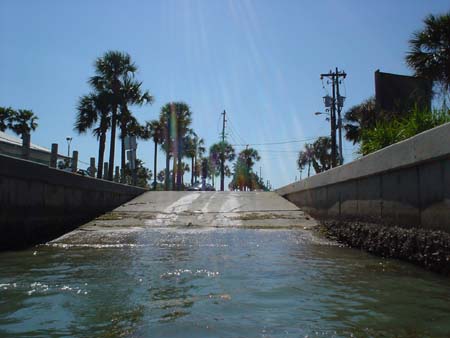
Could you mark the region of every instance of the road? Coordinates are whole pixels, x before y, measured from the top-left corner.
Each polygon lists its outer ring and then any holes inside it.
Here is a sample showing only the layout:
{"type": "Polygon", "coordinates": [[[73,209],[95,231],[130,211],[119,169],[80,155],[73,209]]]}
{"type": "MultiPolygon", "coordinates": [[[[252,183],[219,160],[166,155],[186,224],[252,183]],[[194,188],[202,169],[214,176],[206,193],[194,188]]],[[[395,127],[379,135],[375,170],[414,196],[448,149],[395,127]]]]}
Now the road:
{"type": "Polygon", "coordinates": [[[147,192],[110,212],[99,217],[54,241],[58,243],[116,243],[114,244],[136,242],[136,234],[147,228],[176,227],[209,227],[213,228],[232,227],[259,228],[299,228],[308,229],[316,225],[315,221],[291,203],[273,192],[147,192]]]}

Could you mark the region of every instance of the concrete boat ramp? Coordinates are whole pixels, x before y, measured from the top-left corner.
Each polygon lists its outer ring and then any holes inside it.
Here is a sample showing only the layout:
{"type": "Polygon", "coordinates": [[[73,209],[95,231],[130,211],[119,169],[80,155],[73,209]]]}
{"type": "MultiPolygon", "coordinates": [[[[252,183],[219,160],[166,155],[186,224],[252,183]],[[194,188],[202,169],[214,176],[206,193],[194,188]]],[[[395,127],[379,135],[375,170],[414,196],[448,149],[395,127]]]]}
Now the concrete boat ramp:
{"type": "Polygon", "coordinates": [[[69,233],[51,242],[53,244],[92,244],[96,243],[117,245],[138,242],[139,234],[146,229],[157,228],[217,228],[234,227],[257,228],[294,228],[309,229],[316,225],[316,221],[304,213],[293,204],[273,192],[146,192],[112,211],[97,218],[69,233]]]}

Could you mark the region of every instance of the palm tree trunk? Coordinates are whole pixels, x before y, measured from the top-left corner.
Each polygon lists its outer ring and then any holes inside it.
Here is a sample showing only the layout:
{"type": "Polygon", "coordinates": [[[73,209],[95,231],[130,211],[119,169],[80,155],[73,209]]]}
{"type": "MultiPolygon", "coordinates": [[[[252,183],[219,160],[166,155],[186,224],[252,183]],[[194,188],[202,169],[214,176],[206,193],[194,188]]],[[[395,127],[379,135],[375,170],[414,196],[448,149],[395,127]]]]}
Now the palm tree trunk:
{"type": "Polygon", "coordinates": [[[173,156],[173,162],[172,179],[172,190],[175,190],[176,186],[176,174],[177,170],[176,169],[177,157],[175,153],[173,156]]]}
{"type": "Polygon", "coordinates": [[[168,147],[166,150],[166,161],[165,178],[165,190],[167,191],[169,190],[170,170],[170,153],[168,147]]]}
{"type": "Polygon", "coordinates": [[[310,177],[310,173],[311,161],[309,161],[308,164],[308,177],[310,177]]]}
{"type": "Polygon", "coordinates": [[[178,157],[177,175],[177,190],[180,191],[181,191],[183,173],[182,162],[182,156],[181,151],[178,151],[177,157],[178,157]]]}
{"type": "Polygon", "coordinates": [[[125,140],[126,135],[127,137],[126,123],[123,117],[123,112],[122,114],[122,118],[120,122],[121,134],[121,174],[120,181],[121,183],[125,183],[125,177],[126,159],[125,140]]]}
{"type": "MultiPolygon", "coordinates": [[[[97,178],[100,179],[102,178],[103,174],[103,168],[104,156],[106,137],[106,132],[104,132],[102,131],[100,135],[99,142],[98,164],[97,167],[97,178]]],[[[107,173],[104,174],[107,175],[107,173]]]]}
{"type": "Polygon", "coordinates": [[[194,183],[194,170],[195,172],[194,167],[194,157],[192,157],[191,160],[191,185],[195,184],[194,183]]]}
{"type": "Polygon", "coordinates": [[[115,145],[116,132],[117,116],[117,107],[116,105],[113,109],[112,120],[111,126],[110,151],[108,173],[108,180],[111,181],[113,180],[114,165],[115,145]]]}
{"type": "Polygon", "coordinates": [[[197,170],[196,172],[197,166],[197,156],[195,156],[194,159],[194,170],[193,168],[194,176],[194,181],[196,182],[198,180],[197,177],[197,170]]]}
{"type": "Polygon", "coordinates": [[[157,181],[157,143],[155,138],[154,147],[154,188],[156,191],[157,181]]]}

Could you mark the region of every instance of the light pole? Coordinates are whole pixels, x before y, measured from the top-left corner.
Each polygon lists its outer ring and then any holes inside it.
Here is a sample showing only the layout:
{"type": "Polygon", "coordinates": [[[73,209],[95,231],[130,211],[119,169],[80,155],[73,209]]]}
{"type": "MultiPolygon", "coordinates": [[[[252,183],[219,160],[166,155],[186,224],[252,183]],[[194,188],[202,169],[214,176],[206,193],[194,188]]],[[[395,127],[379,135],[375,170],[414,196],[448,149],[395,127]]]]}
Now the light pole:
{"type": "Polygon", "coordinates": [[[67,135],[66,140],[68,144],[68,148],[67,157],[70,158],[70,146],[72,139],[72,137],[68,136],[67,135]]]}

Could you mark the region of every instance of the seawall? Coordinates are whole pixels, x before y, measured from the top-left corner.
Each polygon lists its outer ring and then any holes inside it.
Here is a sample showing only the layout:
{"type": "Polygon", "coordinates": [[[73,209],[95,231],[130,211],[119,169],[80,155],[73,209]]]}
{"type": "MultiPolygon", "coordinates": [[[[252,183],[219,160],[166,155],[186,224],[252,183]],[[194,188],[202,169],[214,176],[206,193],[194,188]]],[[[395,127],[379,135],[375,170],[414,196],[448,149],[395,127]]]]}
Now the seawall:
{"type": "Polygon", "coordinates": [[[55,238],[73,229],[95,217],[116,207],[143,193],[144,189],[69,173],[40,164],[3,155],[0,156],[0,250],[23,248],[35,244],[44,242],[55,238]]]}
{"type": "Polygon", "coordinates": [[[450,123],[447,123],[354,161],[328,171],[277,189],[277,193],[289,200],[319,220],[333,220],[358,221],[412,228],[417,228],[450,232],[450,123]]]}

